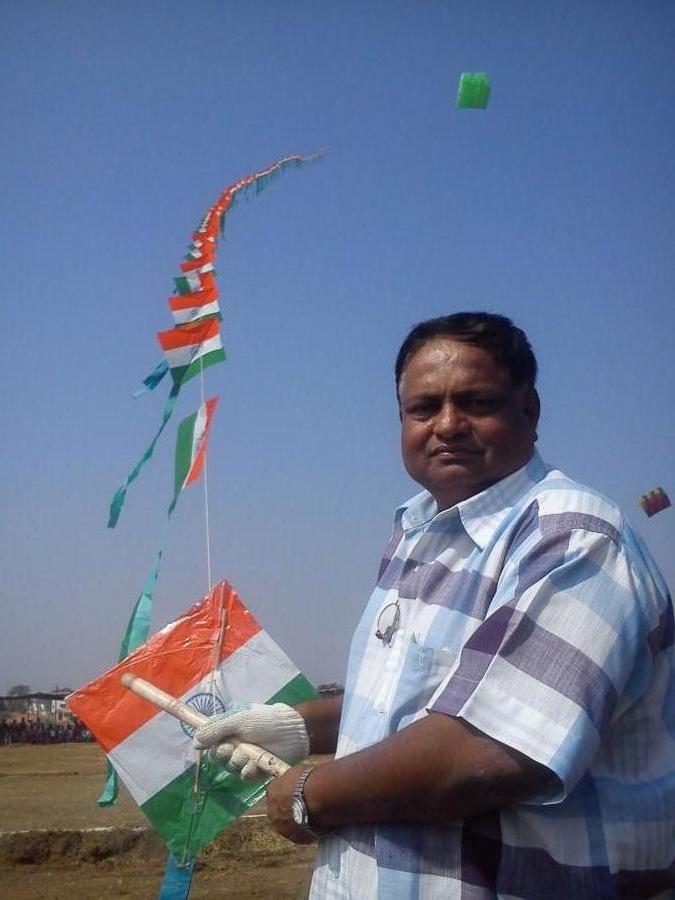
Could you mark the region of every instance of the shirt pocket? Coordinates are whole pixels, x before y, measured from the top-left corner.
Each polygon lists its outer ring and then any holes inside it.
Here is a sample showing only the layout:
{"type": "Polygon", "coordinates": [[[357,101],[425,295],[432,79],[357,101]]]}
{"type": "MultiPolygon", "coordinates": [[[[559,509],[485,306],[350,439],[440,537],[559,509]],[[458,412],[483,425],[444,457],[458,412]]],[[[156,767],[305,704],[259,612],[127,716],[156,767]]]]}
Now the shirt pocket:
{"type": "Polygon", "coordinates": [[[456,666],[459,656],[458,652],[447,647],[437,647],[427,643],[420,642],[413,634],[409,641],[404,665],[391,715],[391,733],[397,731],[424,715],[429,702],[439,686],[456,666]]]}

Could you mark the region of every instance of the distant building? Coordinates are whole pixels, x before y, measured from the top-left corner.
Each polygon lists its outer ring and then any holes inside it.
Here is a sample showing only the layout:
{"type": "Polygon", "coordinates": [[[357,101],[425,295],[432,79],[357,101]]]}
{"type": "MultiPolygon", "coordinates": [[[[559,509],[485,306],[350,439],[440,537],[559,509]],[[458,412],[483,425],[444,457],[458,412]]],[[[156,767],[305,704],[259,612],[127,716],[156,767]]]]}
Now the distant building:
{"type": "Polygon", "coordinates": [[[0,703],[4,703],[4,711],[0,714],[6,722],[19,722],[23,719],[27,722],[39,722],[47,724],[67,724],[73,722],[73,716],[64,701],[70,691],[57,693],[35,692],[23,695],[9,695],[0,697],[0,703]]]}

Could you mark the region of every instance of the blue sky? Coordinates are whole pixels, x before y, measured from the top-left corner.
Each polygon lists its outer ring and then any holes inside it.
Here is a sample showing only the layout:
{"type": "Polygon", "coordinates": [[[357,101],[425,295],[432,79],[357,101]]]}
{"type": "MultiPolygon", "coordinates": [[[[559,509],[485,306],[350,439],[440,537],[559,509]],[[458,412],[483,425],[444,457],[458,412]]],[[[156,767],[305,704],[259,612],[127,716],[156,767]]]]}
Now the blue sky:
{"type": "MultiPolygon", "coordinates": [[[[108,500],[155,430],[167,388],[133,401],[130,396],[160,356],[154,333],[171,326],[166,299],[193,226],[225,185],[285,154],[327,149],[320,164],[284,175],[260,196],[231,210],[217,260],[228,362],[208,371],[206,390],[221,395],[210,451],[209,496],[214,578],[228,578],[266,628],[314,681],[343,679],[349,637],[371,589],[396,505],[415,491],[400,462],[392,367],[406,330],[423,318],[463,309],[486,309],[509,315],[528,332],[540,361],[543,411],[539,447],[544,458],[616,499],[643,535],[672,587],[675,583],[675,511],[647,519],[637,505],[639,494],[659,484],[674,494],[675,392],[674,136],[675,7],[669,2],[296,2],[12,2],[4,4],[0,93],[5,125],[0,150],[0,231],[5,289],[2,510],[0,690],[22,681],[39,688],[85,682],[113,663],[129,612],[151,566],[172,489],[175,424],[200,402],[197,382],[187,389],[155,457],[133,488],[116,531],[105,528],[108,500]],[[489,72],[492,101],[485,112],[455,110],[455,93],[461,71],[489,72]]],[[[174,516],[156,595],[154,624],[159,628],[193,603],[206,589],[203,494],[198,486],[185,493],[174,516]]]]}

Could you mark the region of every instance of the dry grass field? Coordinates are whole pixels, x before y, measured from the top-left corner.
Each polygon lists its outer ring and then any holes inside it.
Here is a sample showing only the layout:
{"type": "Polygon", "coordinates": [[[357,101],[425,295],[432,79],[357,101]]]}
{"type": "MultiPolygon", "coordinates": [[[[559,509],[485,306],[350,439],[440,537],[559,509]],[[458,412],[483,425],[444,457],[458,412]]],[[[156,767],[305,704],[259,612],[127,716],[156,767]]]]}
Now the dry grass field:
{"type": "MultiPolygon", "coordinates": [[[[63,745],[0,747],[0,898],[10,900],[88,900],[92,898],[156,899],[163,872],[166,851],[160,840],[146,828],[148,824],[122,786],[117,806],[100,810],[95,803],[104,781],[105,757],[95,744],[67,744],[63,745]]],[[[209,898],[291,900],[306,899],[314,847],[294,847],[267,828],[260,810],[254,810],[250,817],[242,818],[201,854],[190,897],[196,900],[209,898]]]]}

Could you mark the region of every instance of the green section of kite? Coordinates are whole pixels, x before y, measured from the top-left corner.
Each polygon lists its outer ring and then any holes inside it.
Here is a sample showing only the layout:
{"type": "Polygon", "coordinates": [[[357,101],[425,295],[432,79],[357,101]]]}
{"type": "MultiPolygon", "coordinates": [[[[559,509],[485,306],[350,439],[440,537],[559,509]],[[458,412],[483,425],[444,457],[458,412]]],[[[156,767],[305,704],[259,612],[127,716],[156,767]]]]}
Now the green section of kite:
{"type": "Polygon", "coordinates": [[[456,104],[458,109],[465,109],[469,108],[478,109],[485,109],[488,105],[491,89],[489,79],[487,74],[482,72],[473,73],[463,72],[460,78],[456,104]]]}

